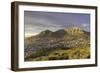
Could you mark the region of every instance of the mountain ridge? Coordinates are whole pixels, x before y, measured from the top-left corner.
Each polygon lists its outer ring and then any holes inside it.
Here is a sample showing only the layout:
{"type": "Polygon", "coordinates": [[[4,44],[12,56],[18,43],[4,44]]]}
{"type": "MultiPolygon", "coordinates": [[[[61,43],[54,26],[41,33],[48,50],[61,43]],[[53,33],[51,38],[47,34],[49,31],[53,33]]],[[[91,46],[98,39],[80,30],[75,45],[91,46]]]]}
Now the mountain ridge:
{"type": "MultiPolygon", "coordinates": [[[[81,29],[82,28],[76,27],[71,27],[73,28],[60,29],[56,31],[52,31],[48,29],[43,31],[38,34],[34,36],[31,36],[31,38],[34,37],[44,37],[48,36],[46,37],[53,36],[57,37],[58,36],[58,37],[62,35],[62,36],[66,34],[70,35],[68,34],[72,35],[79,34],[87,33],[88,34],[90,33],[86,31],[81,29]],[[57,35],[58,34],[59,34],[61,35],[57,35]]],[[[30,38],[29,36],[28,38],[30,38]]]]}

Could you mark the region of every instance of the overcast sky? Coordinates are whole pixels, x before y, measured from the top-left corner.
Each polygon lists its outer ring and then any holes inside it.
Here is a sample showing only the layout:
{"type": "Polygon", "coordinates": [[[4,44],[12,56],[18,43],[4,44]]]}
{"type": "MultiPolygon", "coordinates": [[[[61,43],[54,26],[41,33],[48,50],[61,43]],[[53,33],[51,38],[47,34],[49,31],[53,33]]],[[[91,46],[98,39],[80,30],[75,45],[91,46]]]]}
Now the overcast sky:
{"type": "Polygon", "coordinates": [[[90,31],[90,14],[84,14],[80,13],[82,14],[76,13],[68,13],[54,12],[41,12],[37,11],[39,12],[35,11],[26,11],[24,12],[24,16],[25,20],[24,18],[25,28],[25,33],[34,33],[32,34],[38,33],[47,29],[52,30],[50,31],[55,31],[59,29],[63,29],[74,26],[77,26],[81,28],[86,31],[90,31]]]}

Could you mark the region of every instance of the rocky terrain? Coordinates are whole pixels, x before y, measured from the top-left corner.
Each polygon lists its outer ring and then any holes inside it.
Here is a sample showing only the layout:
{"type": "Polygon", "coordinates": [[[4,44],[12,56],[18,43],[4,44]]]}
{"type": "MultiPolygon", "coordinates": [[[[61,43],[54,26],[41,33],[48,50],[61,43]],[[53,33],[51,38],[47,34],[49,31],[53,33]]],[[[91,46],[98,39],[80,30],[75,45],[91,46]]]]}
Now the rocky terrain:
{"type": "Polygon", "coordinates": [[[82,28],[76,27],[70,27],[72,28],[61,29],[54,32],[49,30],[42,31],[42,32],[35,36],[30,37],[26,38],[25,39],[24,48],[25,46],[24,53],[25,51],[24,55],[25,61],[40,61],[55,60],[71,59],[85,59],[90,58],[90,33],[81,29],[82,28]]]}

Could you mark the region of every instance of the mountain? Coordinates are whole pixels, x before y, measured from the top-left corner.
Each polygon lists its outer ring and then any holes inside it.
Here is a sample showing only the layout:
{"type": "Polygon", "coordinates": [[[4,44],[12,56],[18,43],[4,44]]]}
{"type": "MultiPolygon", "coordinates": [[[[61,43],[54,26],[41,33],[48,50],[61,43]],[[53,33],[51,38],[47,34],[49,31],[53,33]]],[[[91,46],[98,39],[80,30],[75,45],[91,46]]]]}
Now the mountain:
{"type": "Polygon", "coordinates": [[[25,49],[25,58],[28,57],[32,52],[33,54],[33,51],[41,50],[42,48],[42,50],[45,49],[45,50],[52,49],[61,48],[65,48],[67,49],[80,47],[89,46],[90,36],[89,34],[91,33],[85,31],[78,27],[73,27],[71,28],[61,29],[54,32],[53,32],[49,30],[47,30],[40,32],[41,33],[35,36],[30,37],[26,39],[25,40],[25,47],[24,45],[25,49]]]}
{"type": "Polygon", "coordinates": [[[46,37],[44,36],[48,37],[53,35],[52,34],[53,32],[49,30],[44,30],[46,31],[43,31],[37,36],[42,37],[46,37]]]}

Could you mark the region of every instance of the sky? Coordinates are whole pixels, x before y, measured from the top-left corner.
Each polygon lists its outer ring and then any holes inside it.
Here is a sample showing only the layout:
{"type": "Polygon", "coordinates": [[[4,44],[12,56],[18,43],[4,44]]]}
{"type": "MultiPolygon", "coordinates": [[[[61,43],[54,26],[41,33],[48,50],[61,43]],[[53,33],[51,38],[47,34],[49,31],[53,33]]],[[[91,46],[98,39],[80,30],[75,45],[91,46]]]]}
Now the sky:
{"type": "Polygon", "coordinates": [[[79,27],[83,30],[90,32],[90,14],[76,13],[66,13],[62,12],[64,13],[60,12],[49,12],[35,11],[24,11],[24,17],[25,31],[25,36],[27,37],[38,34],[39,33],[42,31],[48,30],[55,31],[59,30],[60,29],[64,29],[75,26],[75,27],[79,27]]]}

